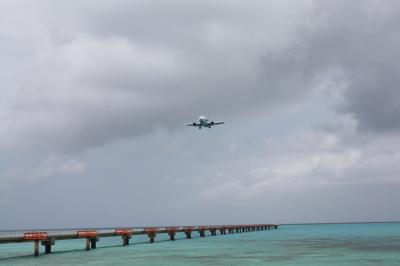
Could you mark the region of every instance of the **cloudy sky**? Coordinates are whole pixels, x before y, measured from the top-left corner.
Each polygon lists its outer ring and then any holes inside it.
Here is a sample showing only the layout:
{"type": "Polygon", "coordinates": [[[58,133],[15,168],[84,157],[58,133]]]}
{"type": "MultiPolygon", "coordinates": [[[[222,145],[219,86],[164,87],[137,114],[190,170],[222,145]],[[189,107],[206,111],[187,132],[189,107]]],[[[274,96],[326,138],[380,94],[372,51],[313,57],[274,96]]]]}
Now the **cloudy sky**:
{"type": "Polygon", "coordinates": [[[400,2],[396,0],[370,0],[294,1],[290,0],[250,1],[178,1],[102,1],[0,0],[0,229],[94,226],[112,226],[172,224],[223,224],[277,222],[281,223],[400,220],[400,52],[400,2]],[[199,130],[181,125],[191,121],[204,114],[212,120],[233,120],[228,125],[199,130]]]}

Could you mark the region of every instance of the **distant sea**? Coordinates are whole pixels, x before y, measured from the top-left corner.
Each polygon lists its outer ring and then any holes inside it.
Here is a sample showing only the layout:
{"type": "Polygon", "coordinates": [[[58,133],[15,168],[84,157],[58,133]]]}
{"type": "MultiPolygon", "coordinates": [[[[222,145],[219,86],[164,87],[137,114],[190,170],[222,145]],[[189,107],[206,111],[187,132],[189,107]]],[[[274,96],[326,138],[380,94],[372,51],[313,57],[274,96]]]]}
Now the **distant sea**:
{"type": "MultiPolygon", "coordinates": [[[[193,239],[187,241],[182,234],[178,234],[176,242],[168,241],[166,235],[158,235],[155,243],[149,244],[146,236],[134,236],[132,245],[123,247],[120,237],[102,238],[97,244],[98,248],[88,252],[84,250],[85,240],[76,240],[56,241],[52,254],[33,257],[33,243],[11,244],[0,244],[0,265],[108,265],[202,265],[309,265],[344,265],[348,266],[363,265],[400,265],[400,223],[365,223],[363,224],[324,224],[302,225],[283,225],[277,230],[252,232],[213,237],[208,235],[204,238],[199,238],[195,232],[193,239]]],[[[41,254],[45,249],[41,247],[41,254]]]]}

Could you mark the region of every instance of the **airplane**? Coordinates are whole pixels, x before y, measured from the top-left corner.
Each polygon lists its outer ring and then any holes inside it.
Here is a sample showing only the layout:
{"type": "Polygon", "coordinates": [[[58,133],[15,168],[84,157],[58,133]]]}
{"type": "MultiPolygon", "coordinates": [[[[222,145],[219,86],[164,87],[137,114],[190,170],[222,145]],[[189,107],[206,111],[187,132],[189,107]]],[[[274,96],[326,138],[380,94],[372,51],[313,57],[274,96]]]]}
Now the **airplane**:
{"type": "Polygon", "coordinates": [[[216,122],[212,121],[210,121],[203,115],[198,118],[199,122],[197,123],[195,122],[186,124],[187,126],[198,127],[200,130],[203,127],[211,128],[212,126],[219,125],[226,123],[225,121],[216,122]]]}

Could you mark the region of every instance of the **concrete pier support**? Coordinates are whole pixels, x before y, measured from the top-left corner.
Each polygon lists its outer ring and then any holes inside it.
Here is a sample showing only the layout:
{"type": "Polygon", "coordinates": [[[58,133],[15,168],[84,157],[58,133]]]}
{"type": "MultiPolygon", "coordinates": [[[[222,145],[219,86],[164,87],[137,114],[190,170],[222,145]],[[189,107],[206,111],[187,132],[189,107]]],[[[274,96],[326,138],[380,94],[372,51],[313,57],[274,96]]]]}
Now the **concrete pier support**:
{"type": "Polygon", "coordinates": [[[168,233],[171,241],[174,241],[175,239],[175,234],[177,233],[174,232],[170,232],[168,233]]]}
{"type": "Polygon", "coordinates": [[[211,228],[209,229],[212,236],[216,236],[216,229],[215,228],[211,228]]]}
{"type": "Polygon", "coordinates": [[[156,235],[157,234],[153,232],[149,232],[151,233],[148,233],[148,235],[150,243],[154,243],[156,235]]]}
{"type": "Polygon", "coordinates": [[[176,230],[179,228],[175,227],[168,227],[166,230],[168,234],[171,241],[174,241],[175,240],[176,230]]]}
{"type": "Polygon", "coordinates": [[[51,252],[51,246],[55,244],[55,239],[53,238],[45,240],[43,240],[41,241],[41,245],[45,247],[45,254],[50,254],[51,252]]]}
{"type": "Polygon", "coordinates": [[[157,235],[153,234],[150,234],[149,237],[150,243],[154,243],[155,237],[157,235]]]}
{"type": "Polygon", "coordinates": [[[96,249],[97,245],[96,244],[99,239],[98,237],[94,238],[90,238],[90,241],[91,249],[96,249]]]}
{"type": "Polygon", "coordinates": [[[37,256],[35,257],[39,256],[39,242],[40,241],[36,240],[34,242],[34,256],[37,256]]]}
{"type": "Polygon", "coordinates": [[[183,231],[185,234],[187,239],[191,239],[191,234],[193,230],[193,227],[187,226],[189,227],[185,227],[184,226],[183,231]]]}
{"type": "Polygon", "coordinates": [[[147,233],[148,237],[149,237],[150,243],[154,243],[156,235],[156,234],[159,230],[159,228],[153,227],[148,227],[150,228],[146,228],[145,227],[144,232],[147,233]]]}
{"type": "Polygon", "coordinates": [[[199,230],[200,237],[205,237],[205,230],[199,230]]]}
{"type": "Polygon", "coordinates": [[[123,241],[123,246],[125,246],[129,245],[129,241],[131,237],[130,235],[124,235],[121,237],[123,241]]]}
{"type": "Polygon", "coordinates": [[[90,239],[88,238],[86,238],[86,251],[89,251],[90,249],[90,239]]]}
{"type": "Polygon", "coordinates": [[[78,238],[85,238],[86,240],[86,249],[88,252],[91,248],[95,249],[96,247],[96,243],[99,239],[99,237],[97,231],[93,230],[78,230],[77,233],[78,238]]]}
{"type": "Polygon", "coordinates": [[[131,238],[133,233],[134,233],[133,229],[129,228],[118,228],[116,229],[115,230],[115,234],[121,236],[123,246],[125,246],[129,245],[129,241],[131,238]]]}
{"type": "Polygon", "coordinates": [[[45,248],[45,254],[50,254],[51,252],[51,245],[46,245],[45,248]]]}
{"type": "Polygon", "coordinates": [[[225,235],[226,233],[225,229],[219,229],[221,235],[225,235]]]}

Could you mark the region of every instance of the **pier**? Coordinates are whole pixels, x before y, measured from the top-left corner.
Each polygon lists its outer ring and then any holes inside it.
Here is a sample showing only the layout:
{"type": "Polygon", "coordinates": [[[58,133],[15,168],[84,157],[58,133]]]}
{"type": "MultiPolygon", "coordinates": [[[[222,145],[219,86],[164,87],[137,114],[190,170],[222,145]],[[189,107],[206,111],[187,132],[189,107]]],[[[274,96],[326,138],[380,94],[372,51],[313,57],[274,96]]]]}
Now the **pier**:
{"type": "Polygon", "coordinates": [[[85,243],[85,248],[88,252],[92,249],[96,249],[96,242],[103,237],[113,237],[120,236],[122,240],[122,245],[126,246],[130,244],[130,240],[135,235],[147,235],[150,243],[154,243],[158,234],[168,234],[170,240],[174,242],[176,233],[184,233],[187,239],[192,239],[192,234],[196,233],[201,237],[206,237],[206,233],[208,230],[210,236],[216,236],[218,232],[222,235],[248,232],[252,232],[275,229],[278,229],[278,225],[274,224],[249,224],[244,225],[227,225],[195,226],[176,226],[154,227],[130,228],[91,229],[73,230],[65,230],[33,231],[29,231],[22,233],[9,236],[0,236],[0,244],[10,243],[33,242],[34,246],[34,256],[39,256],[40,245],[44,247],[45,254],[50,254],[53,246],[57,240],[82,239],[86,240],[85,243]]]}

